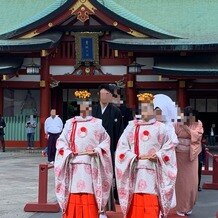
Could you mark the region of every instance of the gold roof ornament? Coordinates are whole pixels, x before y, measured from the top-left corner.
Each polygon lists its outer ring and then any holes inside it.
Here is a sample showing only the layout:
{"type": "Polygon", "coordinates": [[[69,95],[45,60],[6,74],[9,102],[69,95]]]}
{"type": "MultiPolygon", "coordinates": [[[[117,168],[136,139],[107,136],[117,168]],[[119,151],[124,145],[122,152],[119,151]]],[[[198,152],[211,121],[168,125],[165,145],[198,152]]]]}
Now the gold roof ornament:
{"type": "Polygon", "coordinates": [[[82,90],[78,91],[79,90],[75,91],[74,95],[78,98],[84,100],[88,99],[91,95],[91,93],[86,90],[82,90]]]}
{"type": "Polygon", "coordinates": [[[145,103],[153,103],[154,96],[152,95],[154,94],[148,93],[142,93],[137,95],[138,99],[138,101],[145,103]]]}

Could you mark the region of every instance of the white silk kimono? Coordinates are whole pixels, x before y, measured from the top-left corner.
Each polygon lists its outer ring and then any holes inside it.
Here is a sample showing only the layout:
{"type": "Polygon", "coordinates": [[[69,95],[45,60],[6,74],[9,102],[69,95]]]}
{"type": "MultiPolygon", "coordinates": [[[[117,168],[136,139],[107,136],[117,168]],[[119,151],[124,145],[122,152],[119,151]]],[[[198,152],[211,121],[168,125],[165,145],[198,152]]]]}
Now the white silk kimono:
{"type": "Polygon", "coordinates": [[[130,122],[119,140],[115,158],[115,170],[119,199],[123,214],[126,216],[131,203],[132,197],[134,193],[141,193],[158,195],[162,216],[166,217],[170,209],[177,173],[175,149],[174,145],[169,138],[164,124],[153,119],[147,122],[140,120],[139,121],[135,120],[130,122]],[[151,155],[156,153],[157,157],[157,162],[153,162],[149,160],[144,160],[138,159],[138,155],[151,155]],[[138,150],[137,152],[136,144],[138,144],[138,150]]]}
{"type": "Polygon", "coordinates": [[[63,212],[65,212],[67,205],[70,193],[90,193],[95,195],[97,205],[99,212],[103,210],[108,200],[112,182],[112,163],[110,151],[110,138],[103,126],[101,120],[90,116],[85,118],[79,117],[79,116],[68,120],[66,123],[62,133],[58,139],[56,146],[57,148],[54,166],[55,174],[55,190],[58,202],[63,212]],[[97,156],[91,156],[83,153],[91,150],[97,152],[97,156]],[[73,155],[76,151],[79,155],[73,155]]]}

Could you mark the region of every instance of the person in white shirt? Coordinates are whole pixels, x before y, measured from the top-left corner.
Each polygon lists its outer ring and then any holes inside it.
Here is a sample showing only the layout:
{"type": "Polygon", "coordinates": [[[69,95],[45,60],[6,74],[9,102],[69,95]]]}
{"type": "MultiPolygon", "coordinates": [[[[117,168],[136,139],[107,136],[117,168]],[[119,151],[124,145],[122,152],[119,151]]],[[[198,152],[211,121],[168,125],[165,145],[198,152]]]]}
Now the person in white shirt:
{"type": "Polygon", "coordinates": [[[51,164],[53,164],[55,159],[56,147],[56,142],[62,131],[63,127],[63,123],[61,119],[57,114],[56,116],[56,110],[54,109],[52,109],[50,113],[51,116],[46,119],[44,125],[44,129],[46,136],[47,134],[48,142],[48,146],[47,150],[48,162],[51,164]]]}

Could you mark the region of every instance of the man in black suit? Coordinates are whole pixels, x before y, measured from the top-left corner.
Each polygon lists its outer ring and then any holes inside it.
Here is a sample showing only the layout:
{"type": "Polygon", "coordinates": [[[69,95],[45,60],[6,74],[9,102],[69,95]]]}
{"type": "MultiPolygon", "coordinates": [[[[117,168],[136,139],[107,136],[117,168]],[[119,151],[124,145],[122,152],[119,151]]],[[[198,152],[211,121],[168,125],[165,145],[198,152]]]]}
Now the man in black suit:
{"type": "MultiPolygon", "coordinates": [[[[113,165],[114,167],[114,157],[118,141],[123,131],[123,124],[121,110],[112,103],[113,94],[113,90],[111,86],[107,84],[103,84],[98,87],[99,94],[99,103],[94,107],[93,108],[92,112],[92,116],[97,118],[102,119],[102,124],[103,126],[106,130],[110,137],[111,142],[110,143],[110,147],[113,165]]],[[[113,200],[113,196],[111,196],[109,201],[108,210],[115,210],[115,206],[113,200]]],[[[118,196],[117,191],[115,185],[114,186],[114,190],[113,192],[115,200],[118,201],[118,196]]]]}
{"type": "Polygon", "coordinates": [[[93,109],[92,115],[97,118],[102,119],[102,123],[104,127],[109,135],[111,140],[111,154],[113,158],[114,154],[114,153],[116,149],[117,143],[123,131],[123,123],[122,116],[121,112],[118,107],[114,106],[115,105],[110,102],[112,102],[113,94],[113,89],[107,84],[102,84],[104,85],[100,85],[98,90],[99,92],[99,102],[93,109]]]}
{"type": "Polygon", "coordinates": [[[124,129],[126,128],[129,122],[130,121],[134,119],[132,110],[125,105],[123,101],[123,97],[121,93],[121,88],[119,87],[115,84],[110,84],[111,88],[112,86],[113,92],[113,102],[115,106],[117,106],[120,110],[122,115],[123,121],[123,125],[124,129]]]}

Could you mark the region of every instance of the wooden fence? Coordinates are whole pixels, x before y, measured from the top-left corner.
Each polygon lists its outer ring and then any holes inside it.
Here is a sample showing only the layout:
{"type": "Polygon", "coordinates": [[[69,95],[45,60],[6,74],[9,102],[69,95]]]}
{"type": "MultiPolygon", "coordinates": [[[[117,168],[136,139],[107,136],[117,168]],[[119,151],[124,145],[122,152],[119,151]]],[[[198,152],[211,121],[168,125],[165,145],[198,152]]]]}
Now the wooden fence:
{"type": "MultiPolygon", "coordinates": [[[[23,115],[19,115],[19,116],[8,117],[4,117],[4,118],[6,125],[5,130],[4,128],[5,134],[5,140],[8,141],[23,141],[27,140],[27,137],[25,125],[27,121],[27,116],[23,115]]],[[[39,140],[39,119],[38,117],[34,120],[36,120],[37,125],[35,133],[34,140],[37,141],[39,140]]]]}

